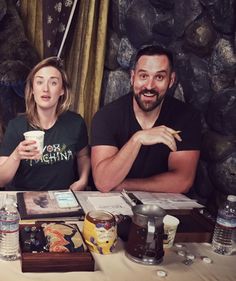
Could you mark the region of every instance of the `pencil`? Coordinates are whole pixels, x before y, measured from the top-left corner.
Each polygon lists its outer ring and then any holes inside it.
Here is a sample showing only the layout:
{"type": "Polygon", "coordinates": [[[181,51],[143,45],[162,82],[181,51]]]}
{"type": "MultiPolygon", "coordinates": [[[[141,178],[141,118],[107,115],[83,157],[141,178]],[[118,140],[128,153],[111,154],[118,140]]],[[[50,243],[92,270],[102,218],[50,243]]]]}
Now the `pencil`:
{"type": "Polygon", "coordinates": [[[181,133],[181,131],[173,131],[175,132],[171,133],[173,135],[181,133]]]}

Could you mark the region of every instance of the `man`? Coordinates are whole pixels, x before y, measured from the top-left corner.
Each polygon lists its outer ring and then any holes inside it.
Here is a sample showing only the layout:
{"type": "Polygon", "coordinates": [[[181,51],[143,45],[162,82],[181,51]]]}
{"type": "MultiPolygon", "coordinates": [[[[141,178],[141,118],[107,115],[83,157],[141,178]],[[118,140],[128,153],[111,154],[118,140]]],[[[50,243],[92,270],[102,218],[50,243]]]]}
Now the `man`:
{"type": "Polygon", "coordinates": [[[193,184],[200,152],[201,125],[199,115],[188,105],[166,94],[175,81],[175,73],[173,69],[173,58],[170,52],[159,46],[149,46],[142,49],[137,53],[134,68],[131,72],[131,78],[132,92],[107,105],[95,114],[92,125],[92,149],[91,156],[93,176],[96,187],[103,192],[123,189],[156,192],[169,192],[186,193],[193,184]]]}

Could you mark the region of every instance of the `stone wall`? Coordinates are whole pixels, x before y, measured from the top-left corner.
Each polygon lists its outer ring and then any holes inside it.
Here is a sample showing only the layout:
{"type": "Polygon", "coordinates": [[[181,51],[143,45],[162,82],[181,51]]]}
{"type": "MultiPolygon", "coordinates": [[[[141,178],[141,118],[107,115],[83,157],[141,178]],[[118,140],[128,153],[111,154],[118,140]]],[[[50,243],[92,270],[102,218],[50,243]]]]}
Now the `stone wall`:
{"type": "MultiPolygon", "coordinates": [[[[15,0],[0,0],[0,106],[1,110],[0,115],[0,127],[5,128],[9,121],[19,113],[25,112],[24,91],[26,77],[33,66],[39,61],[39,57],[35,49],[26,37],[24,30],[23,24],[18,12],[15,0]]],[[[0,144],[1,142],[1,133],[0,135],[0,144]]]]}
{"type": "Polygon", "coordinates": [[[229,194],[236,194],[236,89],[235,84],[236,60],[235,1],[233,0],[110,0],[109,25],[105,69],[103,82],[102,105],[108,103],[130,90],[129,71],[132,64],[132,59],[139,47],[147,44],[158,43],[172,50],[175,56],[176,73],[178,78],[173,90],[173,95],[179,99],[191,104],[201,112],[203,127],[203,140],[200,160],[195,185],[192,191],[192,195],[198,198],[203,203],[207,204],[211,201],[223,197],[229,194]]]}

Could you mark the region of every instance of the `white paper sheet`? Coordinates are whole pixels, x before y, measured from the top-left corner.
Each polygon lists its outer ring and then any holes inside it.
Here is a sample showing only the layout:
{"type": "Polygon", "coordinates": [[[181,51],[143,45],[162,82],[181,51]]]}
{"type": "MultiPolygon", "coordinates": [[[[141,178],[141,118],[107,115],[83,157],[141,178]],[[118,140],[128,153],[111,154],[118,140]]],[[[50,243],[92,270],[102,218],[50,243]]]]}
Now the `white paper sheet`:
{"type": "Polygon", "coordinates": [[[138,192],[134,192],[135,196],[140,199],[143,203],[144,204],[156,204],[164,209],[185,209],[200,208],[204,207],[204,206],[189,198],[183,194],[175,193],[158,193],[138,192]]]}
{"type": "MultiPolygon", "coordinates": [[[[74,193],[77,197],[85,212],[86,213],[91,210],[100,209],[106,210],[112,212],[125,215],[133,215],[131,208],[125,201],[122,197],[120,192],[115,192],[103,193],[96,191],[78,191],[74,193]]],[[[198,208],[205,207],[193,200],[182,194],[172,193],[158,193],[140,192],[134,191],[133,194],[145,204],[156,204],[165,209],[187,209],[198,208]]]]}
{"type": "Polygon", "coordinates": [[[105,210],[117,215],[120,214],[127,215],[131,215],[133,214],[131,208],[120,195],[116,196],[105,196],[88,197],[88,200],[96,210],[105,210]]]}

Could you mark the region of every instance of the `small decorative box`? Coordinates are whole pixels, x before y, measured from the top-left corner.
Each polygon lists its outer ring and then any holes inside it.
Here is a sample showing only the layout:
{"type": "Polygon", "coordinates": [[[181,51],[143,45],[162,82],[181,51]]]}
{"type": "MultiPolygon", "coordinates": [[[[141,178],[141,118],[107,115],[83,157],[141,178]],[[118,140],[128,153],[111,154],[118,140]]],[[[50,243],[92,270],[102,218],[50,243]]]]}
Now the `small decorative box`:
{"type": "Polygon", "coordinates": [[[37,222],[34,224],[26,224],[20,225],[20,240],[21,258],[22,272],[56,272],[79,271],[94,271],[94,259],[86,245],[82,236],[76,224],[70,224],[62,222],[37,222]]]}

